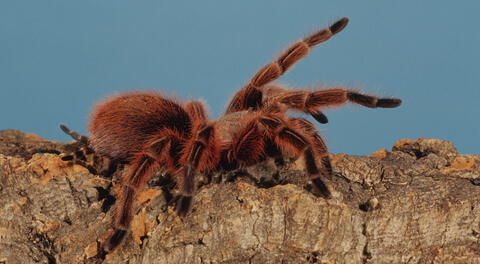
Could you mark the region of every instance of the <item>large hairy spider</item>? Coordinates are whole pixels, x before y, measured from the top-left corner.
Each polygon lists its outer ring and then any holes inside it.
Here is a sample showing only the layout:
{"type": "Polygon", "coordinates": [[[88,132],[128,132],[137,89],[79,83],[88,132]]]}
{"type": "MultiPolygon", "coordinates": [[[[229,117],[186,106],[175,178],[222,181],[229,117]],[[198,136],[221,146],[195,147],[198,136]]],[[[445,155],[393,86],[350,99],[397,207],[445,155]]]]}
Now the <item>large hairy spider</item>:
{"type": "Polygon", "coordinates": [[[135,210],[134,203],[136,196],[156,170],[164,169],[174,176],[181,192],[176,208],[178,215],[184,217],[188,212],[195,192],[194,179],[196,174],[222,168],[236,168],[255,164],[269,157],[280,157],[284,155],[302,156],[305,163],[305,170],[313,185],[326,199],[332,195],[322,179],[332,173],[327,147],[312,123],[302,118],[292,118],[287,115],[288,110],[300,111],[312,115],[319,123],[327,123],[327,118],[319,109],[331,106],[338,106],[348,101],[368,107],[394,108],[400,105],[402,100],[394,98],[379,98],[340,87],[334,87],[318,91],[298,90],[290,90],[277,84],[269,84],[282,75],[299,60],[306,56],[311,48],[327,40],[347,26],[348,18],[342,18],[329,27],[323,29],[290,46],[276,59],[259,70],[247,84],[235,94],[222,117],[215,121],[209,120],[201,102],[191,101],[184,103],[168,98],[157,92],[130,92],[118,95],[104,101],[96,106],[91,116],[88,144],[96,153],[106,156],[115,161],[129,164],[129,168],[121,180],[113,220],[114,232],[104,244],[104,251],[109,252],[118,246],[127,232],[135,210]]]}

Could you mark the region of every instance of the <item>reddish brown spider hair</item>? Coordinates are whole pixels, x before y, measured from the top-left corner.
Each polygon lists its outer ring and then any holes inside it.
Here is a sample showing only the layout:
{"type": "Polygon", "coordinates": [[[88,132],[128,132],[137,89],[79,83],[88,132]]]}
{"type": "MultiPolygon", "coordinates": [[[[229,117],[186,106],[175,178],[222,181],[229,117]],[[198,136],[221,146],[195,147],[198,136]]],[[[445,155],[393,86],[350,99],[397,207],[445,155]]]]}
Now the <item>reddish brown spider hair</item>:
{"type": "Polygon", "coordinates": [[[305,163],[305,170],[313,185],[326,198],[331,197],[331,192],[322,180],[331,175],[332,170],[325,142],[318,134],[313,124],[305,119],[288,117],[287,110],[294,110],[312,115],[319,123],[327,123],[327,118],[320,110],[326,107],[342,105],[348,101],[368,107],[398,107],[402,100],[394,98],[379,98],[341,87],[336,87],[313,91],[298,89],[293,90],[271,83],[282,75],[298,61],[308,55],[311,48],[325,41],[345,28],[348,22],[348,18],[342,18],[329,27],[323,29],[290,46],[276,59],[259,70],[247,84],[235,94],[228,106],[224,116],[215,121],[209,121],[202,102],[194,101],[183,103],[166,97],[157,92],[130,92],[111,97],[96,106],[91,116],[89,146],[97,153],[108,157],[117,162],[129,163],[129,168],[121,180],[115,208],[113,224],[114,232],[105,243],[104,247],[107,252],[118,246],[129,228],[134,212],[134,202],[138,193],[145,185],[155,171],[161,168],[173,175],[181,191],[177,206],[177,214],[182,217],[188,213],[195,190],[194,179],[196,174],[223,168],[235,168],[252,165],[271,157],[280,157],[286,155],[297,157],[302,156],[305,163]]]}

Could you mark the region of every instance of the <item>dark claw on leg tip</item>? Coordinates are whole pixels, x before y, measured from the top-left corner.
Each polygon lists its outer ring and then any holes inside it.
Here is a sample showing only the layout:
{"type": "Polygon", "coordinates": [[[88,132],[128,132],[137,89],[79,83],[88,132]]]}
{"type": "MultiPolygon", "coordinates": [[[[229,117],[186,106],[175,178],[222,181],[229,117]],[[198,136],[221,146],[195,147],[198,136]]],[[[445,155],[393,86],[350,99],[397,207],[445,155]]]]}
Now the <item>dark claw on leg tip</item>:
{"type": "Polygon", "coordinates": [[[319,123],[324,124],[328,123],[328,118],[321,112],[312,112],[311,114],[314,119],[319,122],[319,123]]]}
{"type": "Polygon", "coordinates": [[[345,28],[348,23],[349,19],[345,17],[335,22],[332,26],[331,24],[330,29],[333,35],[337,33],[343,29],[345,28]]]}
{"type": "Polygon", "coordinates": [[[103,245],[103,250],[107,253],[112,251],[114,249],[120,244],[124,237],[127,232],[126,230],[116,229],[110,238],[106,240],[104,246],[103,245]]]}
{"type": "Polygon", "coordinates": [[[62,156],[61,159],[61,160],[66,161],[70,161],[74,159],[73,155],[64,155],[66,156],[62,156]]]}
{"type": "Polygon", "coordinates": [[[323,181],[319,178],[316,178],[312,179],[313,184],[325,199],[330,199],[331,197],[331,193],[328,188],[323,181]]]}
{"type": "Polygon", "coordinates": [[[181,196],[178,201],[177,203],[176,210],[178,215],[183,218],[184,217],[187,215],[190,209],[192,198],[191,196],[181,196]]]}
{"type": "Polygon", "coordinates": [[[384,99],[378,99],[377,103],[377,107],[388,108],[392,108],[397,107],[401,104],[401,100],[400,99],[392,98],[386,98],[384,99]]]}

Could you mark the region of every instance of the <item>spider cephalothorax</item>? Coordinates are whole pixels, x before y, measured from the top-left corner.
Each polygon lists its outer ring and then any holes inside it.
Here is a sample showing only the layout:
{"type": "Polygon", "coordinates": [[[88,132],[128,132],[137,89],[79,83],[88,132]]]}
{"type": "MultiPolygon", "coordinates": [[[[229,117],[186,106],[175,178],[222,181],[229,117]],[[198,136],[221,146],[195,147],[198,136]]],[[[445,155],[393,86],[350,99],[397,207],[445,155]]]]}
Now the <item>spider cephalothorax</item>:
{"type": "Polygon", "coordinates": [[[194,192],[194,178],[196,174],[221,168],[233,168],[252,165],[268,158],[286,155],[303,156],[305,170],[312,183],[326,199],[332,195],[322,179],[332,173],[327,147],[312,123],[302,118],[294,118],[287,115],[287,110],[294,110],[310,114],[321,123],[326,123],[327,119],[320,110],[326,107],[344,104],[347,100],[367,107],[398,107],[402,101],[394,98],[378,98],[340,87],[333,87],[321,90],[295,90],[269,83],[278,78],[300,59],[306,56],[312,47],[326,40],[343,29],[348,24],[348,19],[344,18],[290,46],[275,60],[258,71],[245,87],[235,94],[228,106],[225,115],[216,121],[209,120],[201,102],[193,101],[182,103],[168,98],[157,92],[131,92],[112,97],[96,106],[91,116],[89,145],[96,153],[106,156],[115,161],[129,164],[129,168],[121,180],[116,205],[113,223],[114,232],[105,243],[104,247],[107,252],[118,246],[129,227],[133,215],[135,197],[156,170],[163,169],[169,172],[180,186],[181,194],[178,200],[177,209],[178,214],[183,217],[188,213],[194,192]]]}

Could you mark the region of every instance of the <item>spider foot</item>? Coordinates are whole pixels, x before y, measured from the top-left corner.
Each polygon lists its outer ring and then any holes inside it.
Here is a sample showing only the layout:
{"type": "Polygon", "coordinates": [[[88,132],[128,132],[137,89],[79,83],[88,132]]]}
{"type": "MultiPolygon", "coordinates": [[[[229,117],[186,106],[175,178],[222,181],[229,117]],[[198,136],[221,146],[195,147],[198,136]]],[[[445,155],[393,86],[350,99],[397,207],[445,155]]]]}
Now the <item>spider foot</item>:
{"type": "Polygon", "coordinates": [[[366,95],[355,92],[347,92],[347,96],[350,101],[370,108],[378,108],[376,107],[385,108],[393,108],[397,107],[401,105],[401,99],[395,98],[378,98],[374,96],[366,95]]]}
{"type": "Polygon", "coordinates": [[[311,116],[318,122],[322,124],[324,124],[328,123],[328,119],[321,111],[317,110],[314,110],[310,111],[311,116]]]}
{"type": "Polygon", "coordinates": [[[127,232],[126,230],[119,229],[115,229],[113,234],[105,241],[103,247],[103,251],[106,253],[108,253],[112,251],[121,243],[127,232]]]}
{"type": "Polygon", "coordinates": [[[180,196],[177,202],[176,209],[177,215],[183,218],[187,215],[191,208],[192,196],[182,196],[184,195],[180,196]]]}
{"type": "Polygon", "coordinates": [[[330,199],[332,196],[332,195],[330,191],[324,182],[319,178],[314,178],[311,180],[315,189],[319,192],[322,197],[326,199],[330,199]]]}

